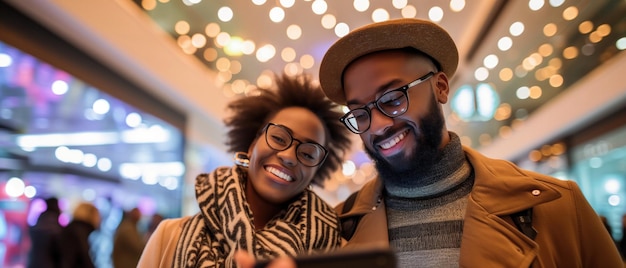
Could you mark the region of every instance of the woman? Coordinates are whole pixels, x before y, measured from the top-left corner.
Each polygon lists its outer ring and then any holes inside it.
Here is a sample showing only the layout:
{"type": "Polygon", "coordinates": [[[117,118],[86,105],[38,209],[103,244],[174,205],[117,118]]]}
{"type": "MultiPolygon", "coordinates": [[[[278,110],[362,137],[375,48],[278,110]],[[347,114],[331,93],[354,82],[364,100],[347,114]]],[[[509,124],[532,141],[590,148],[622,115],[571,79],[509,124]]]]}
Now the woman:
{"type": "Polygon", "coordinates": [[[235,100],[227,106],[234,114],[224,122],[230,128],[226,142],[231,152],[235,152],[235,166],[219,168],[208,174],[202,174],[197,177],[195,189],[200,211],[196,216],[164,220],[151,237],[141,257],[139,267],[234,267],[233,257],[236,251],[247,251],[257,259],[269,259],[279,256],[291,256],[330,251],[340,244],[339,228],[334,210],[309,189],[310,184],[320,184],[341,165],[341,154],[350,147],[348,135],[338,119],[341,115],[338,107],[327,99],[317,85],[313,85],[308,77],[303,76],[291,77],[284,75],[276,80],[276,91],[260,90],[260,94],[235,100]]]}

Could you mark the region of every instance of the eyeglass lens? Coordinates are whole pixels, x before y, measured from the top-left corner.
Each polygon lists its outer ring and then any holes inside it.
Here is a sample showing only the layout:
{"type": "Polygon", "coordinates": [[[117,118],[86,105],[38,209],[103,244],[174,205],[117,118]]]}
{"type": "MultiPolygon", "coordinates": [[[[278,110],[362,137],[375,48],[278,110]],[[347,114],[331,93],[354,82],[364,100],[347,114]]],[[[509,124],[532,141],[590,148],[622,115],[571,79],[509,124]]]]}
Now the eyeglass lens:
{"type": "MultiPolygon", "coordinates": [[[[395,90],[383,94],[375,103],[376,107],[384,114],[389,117],[396,117],[406,112],[408,106],[407,103],[407,98],[406,93],[400,90],[395,90]]],[[[344,121],[349,128],[354,132],[361,133],[368,129],[370,124],[370,111],[369,107],[363,107],[351,111],[344,117],[344,121]]]]}
{"type": "Polygon", "coordinates": [[[292,137],[288,130],[281,126],[272,124],[269,124],[266,133],[266,143],[273,149],[279,151],[283,151],[289,148],[292,144],[294,140],[298,142],[296,149],[296,154],[297,158],[303,165],[312,167],[320,164],[325,158],[325,151],[321,145],[313,143],[303,142],[292,137]]]}

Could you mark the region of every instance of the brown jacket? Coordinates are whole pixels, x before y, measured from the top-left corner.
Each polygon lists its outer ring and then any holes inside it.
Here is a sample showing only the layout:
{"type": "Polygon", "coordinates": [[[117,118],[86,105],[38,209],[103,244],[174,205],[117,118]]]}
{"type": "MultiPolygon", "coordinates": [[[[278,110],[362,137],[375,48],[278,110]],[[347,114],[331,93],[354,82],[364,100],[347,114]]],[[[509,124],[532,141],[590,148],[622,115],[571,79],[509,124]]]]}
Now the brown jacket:
{"type": "MultiPolygon", "coordinates": [[[[596,213],[588,203],[577,185],[571,181],[564,181],[530,171],[522,170],[510,162],[488,158],[469,148],[464,147],[464,151],[475,172],[475,182],[469,197],[466,212],[460,254],[460,267],[625,267],[611,238],[596,213]],[[509,215],[533,207],[532,225],[537,231],[537,237],[533,241],[517,229],[509,215]]],[[[348,212],[342,214],[343,204],[336,207],[341,219],[357,215],[363,215],[351,239],[344,242],[344,248],[354,248],[366,246],[388,246],[387,226],[384,202],[378,200],[382,189],[382,183],[377,179],[366,184],[359,193],[353,206],[348,212]]]]}

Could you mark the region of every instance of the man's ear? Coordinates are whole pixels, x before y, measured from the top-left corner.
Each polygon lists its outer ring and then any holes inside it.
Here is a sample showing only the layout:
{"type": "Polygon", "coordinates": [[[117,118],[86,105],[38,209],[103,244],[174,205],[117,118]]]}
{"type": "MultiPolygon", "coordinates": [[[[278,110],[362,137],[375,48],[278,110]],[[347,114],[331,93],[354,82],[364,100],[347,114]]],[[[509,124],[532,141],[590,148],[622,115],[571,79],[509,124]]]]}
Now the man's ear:
{"type": "Polygon", "coordinates": [[[447,104],[450,91],[449,81],[448,78],[445,73],[441,72],[438,72],[433,78],[435,81],[435,92],[438,102],[442,104],[447,104]]]}

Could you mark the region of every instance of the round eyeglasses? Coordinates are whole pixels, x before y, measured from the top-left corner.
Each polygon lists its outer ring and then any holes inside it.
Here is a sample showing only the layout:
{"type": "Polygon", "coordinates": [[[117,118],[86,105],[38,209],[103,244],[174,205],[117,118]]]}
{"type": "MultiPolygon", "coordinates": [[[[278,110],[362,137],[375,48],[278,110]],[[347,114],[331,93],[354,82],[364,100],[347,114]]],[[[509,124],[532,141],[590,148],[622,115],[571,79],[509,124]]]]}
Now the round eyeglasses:
{"type": "Polygon", "coordinates": [[[377,99],[359,108],[351,110],[339,119],[348,129],[354,133],[359,134],[363,133],[368,130],[371,124],[371,110],[375,107],[386,116],[392,118],[402,115],[407,111],[409,103],[407,90],[427,80],[433,76],[435,72],[430,72],[425,75],[399,88],[389,91],[385,93],[377,99]]]}
{"type": "Polygon", "coordinates": [[[327,149],[318,143],[310,142],[304,142],[294,138],[291,134],[291,130],[284,126],[270,123],[265,127],[265,138],[269,147],[277,151],[282,151],[286,150],[292,146],[294,140],[298,142],[296,149],[296,156],[299,162],[308,167],[314,167],[319,165],[325,161],[327,154],[327,149]]]}

